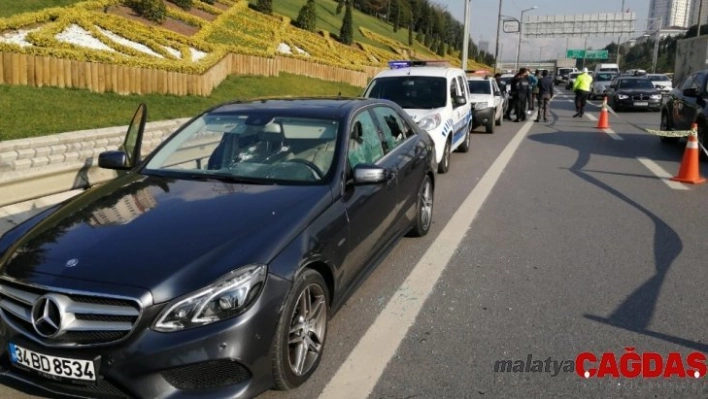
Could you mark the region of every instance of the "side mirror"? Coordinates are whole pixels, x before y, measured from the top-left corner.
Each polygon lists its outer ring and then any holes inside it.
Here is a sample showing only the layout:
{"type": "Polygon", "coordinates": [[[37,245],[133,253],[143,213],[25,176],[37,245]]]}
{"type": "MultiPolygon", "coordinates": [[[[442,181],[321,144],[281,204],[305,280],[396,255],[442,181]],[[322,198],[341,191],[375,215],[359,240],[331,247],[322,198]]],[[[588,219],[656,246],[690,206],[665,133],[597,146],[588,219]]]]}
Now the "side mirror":
{"type": "Polygon", "coordinates": [[[119,148],[127,157],[125,166],[129,169],[140,163],[140,158],[142,142],[147,116],[147,107],[144,103],[139,105],[131,121],[122,146],[119,148]]]}
{"type": "Polygon", "coordinates": [[[688,88],[683,90],[683,95],[687,97],[691,97],[693,98],[698,97],[698,93],[697,89],[693,88],[688,88]]]}
{"type": "Polygon", "coordinates": [[[377,184],[385,181],[387,177],[385,168],[376,165],[368,164],[361,164],[356,166],[353,170],[354,178],[354,184],[358,185],[377,184]]]}
{"type": "Polygon", "coordinates": [[[100,168],[116,170],[123,170],[130,169],[128,162],[128,157],[126,153],[122,151],[107,151],[99,154],[98,163],[100,168]]]}
{"type": "Polygon", "coordinates": [[[494,96],[500,96],[502,95],[501,91],[495,91],[494,94],[494,96]]]}
{"type": "Polygon", "coordinates": [[[467,104],[467,101],[464,96],[455,96],[453,99],[455,107],[456,106],[461,106],[467,104]]]}

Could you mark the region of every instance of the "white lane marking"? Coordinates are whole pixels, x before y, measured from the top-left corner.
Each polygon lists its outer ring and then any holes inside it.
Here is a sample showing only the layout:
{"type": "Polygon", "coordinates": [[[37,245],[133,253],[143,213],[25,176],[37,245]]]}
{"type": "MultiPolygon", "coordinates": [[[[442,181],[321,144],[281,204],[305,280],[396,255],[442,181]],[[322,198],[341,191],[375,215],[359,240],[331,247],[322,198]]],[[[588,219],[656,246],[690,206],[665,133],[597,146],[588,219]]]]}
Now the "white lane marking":
{"type": "MultiPolygon", "coordinates": [[[[614,131],[610,128],[606,128],[608,129],[602,129],[605,133],[609,135],[612,139],[619,141],[621,141],[625,139],[619,135],[614,131]]],[[[597,121],[598,119],[593,114],[589,113],[585,113],[584,115],[589,119],[592,121],[597,121]]]]}
{"type": "Polygon", "coordinates": [[[649,159],[641,157],[637,157],[638,161],[644,165],[650,171],[665,183],[671,188],[677,190],[689,190],[683,183],[672,181],[669,179],[674,176],[670,174],[659,165],[653,161],[649,159]]]}
{"type": "Polygon", "coordinates": [[[459,207],[450,220],[389,301],[385,308],[379,315],[319,396],[320,399],[359,399],[368,397],[404,338],[453,255],[507,165],[534,123],[528,120],[520,129],[459,207]]]}

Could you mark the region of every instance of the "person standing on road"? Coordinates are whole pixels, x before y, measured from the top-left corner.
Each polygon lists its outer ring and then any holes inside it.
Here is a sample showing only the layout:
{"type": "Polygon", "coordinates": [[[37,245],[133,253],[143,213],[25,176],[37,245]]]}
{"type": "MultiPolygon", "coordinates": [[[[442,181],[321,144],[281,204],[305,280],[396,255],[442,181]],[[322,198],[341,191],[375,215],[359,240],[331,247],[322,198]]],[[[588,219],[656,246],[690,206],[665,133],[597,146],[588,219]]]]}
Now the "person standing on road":
{"type": "Polygon", "coordinates": [[[530,94],[528,99],[529,105],[529,110],[534,112],[535,108],[534,107],[538,91],[538,81],[540,78],[540,71],[541,70],[537,69],[534,75],[529,75],[528,79],[530,84],[530,94]]]}
{"type": "Polygon", "coordinates": [[[548,76],[548,71],[544,70],[542,73],[542,77],[538,83],[538,114],[534,122],[540,122],[542,114],[544,122],[547,122],[547,115],[548,105],[551,99],[554,95],[554,82],[552,77],[548,76]]]}
{"type": "Polygon", "coordinates": [[[590,92],[590,89],[593,79],[588,72],[588,68],[583,68],[582,73],[576,77],[574,84],[573,89],[576,95],[575,100],[576,114],[572,117],[582,117],[584,114],[584,108],[587,102],[588,97],[590,92]]]}
{"type": "Polygon", "coordinates": [[[511,82],[512,87],[511,88],[513,98],[513,102],[516,115],[514,122],[526,121],[526,103],[529,95],[530,87],[528,76],[529,74],[527,68],[521,68],[511,82]]]}

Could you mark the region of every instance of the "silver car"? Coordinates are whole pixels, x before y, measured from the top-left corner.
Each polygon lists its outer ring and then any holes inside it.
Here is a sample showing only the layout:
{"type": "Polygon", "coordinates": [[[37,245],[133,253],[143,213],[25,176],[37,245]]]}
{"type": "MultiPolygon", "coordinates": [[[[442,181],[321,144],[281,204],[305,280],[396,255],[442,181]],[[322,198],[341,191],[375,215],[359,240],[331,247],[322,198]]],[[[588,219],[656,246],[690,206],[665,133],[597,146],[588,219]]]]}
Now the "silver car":
{"type": "Polygon", "coordinates": [[[596,99],[601,98],[605,95],[606,87],[610,85],[611,81],[618,75],[614,73],[604,73],[600,72],[602,73],[597,73],[593,80],[592,87],[591,85],[590,99],[596,99]]]}
{"type": "Polygon", "coordinates": [[[647,76],[649,80],[651,80],[653,85],[661,92],[661,94],[665,96],[669,94],[673,88],[671,79],[667,75],[663,74],[648,74],[647,76]]]}

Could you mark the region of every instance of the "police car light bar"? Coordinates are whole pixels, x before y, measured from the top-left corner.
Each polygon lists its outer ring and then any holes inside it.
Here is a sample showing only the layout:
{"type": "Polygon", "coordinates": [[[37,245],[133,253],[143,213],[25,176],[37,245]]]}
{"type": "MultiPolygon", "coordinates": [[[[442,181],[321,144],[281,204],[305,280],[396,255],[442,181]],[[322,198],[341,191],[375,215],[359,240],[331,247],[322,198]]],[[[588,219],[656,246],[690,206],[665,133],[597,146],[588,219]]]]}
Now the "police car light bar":
{"type": "Polygon", "coordinates": [[[450,67],[450,61],[440,60],[396,60],[394,61],[389,61],[388,64],[390,69],[394,69],[407,68],[417,66],[427,66],[450,67]]]}

